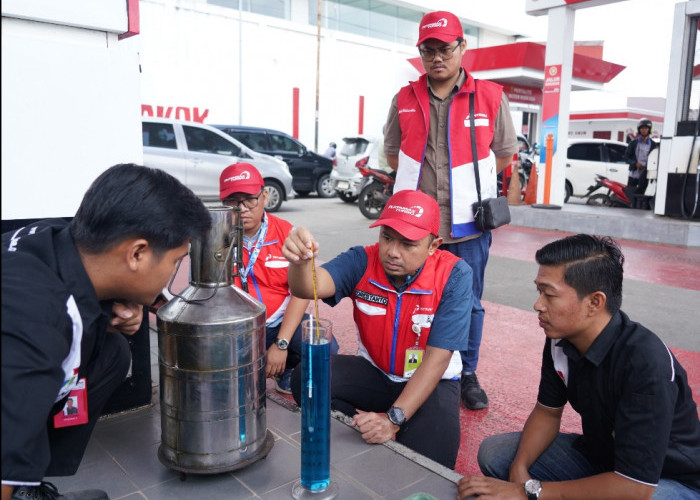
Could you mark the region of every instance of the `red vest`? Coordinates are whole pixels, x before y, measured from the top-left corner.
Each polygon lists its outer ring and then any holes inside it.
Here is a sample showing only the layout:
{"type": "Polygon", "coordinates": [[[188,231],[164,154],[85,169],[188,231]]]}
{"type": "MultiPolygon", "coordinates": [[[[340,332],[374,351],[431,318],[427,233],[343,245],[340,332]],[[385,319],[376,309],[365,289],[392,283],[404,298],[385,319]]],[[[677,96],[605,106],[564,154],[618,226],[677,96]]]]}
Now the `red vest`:
{"type": "MultiPolygon", "coordinates": [[[[288,284],[287,272],[289,263],[282,253],[282,249],[284,241],[293,227],[291,223],[266,213],[268,227],[265,239],[252,269],[248,276],[248,293],[266,306],[267,313],[266,324],[271,324],[283,316],[291,296],[288,284]]],[[[247,266],[250,258],[250,252],[244,247],[243,252],[243,267],[247,266]]],[[[240,277],[235,277],[235,286],[242,287],[240,277]]],[[[234,272],[237,272],[234,262],[234,272]]]]}
{"type": "MultiPolygon", "coordinates": [[[[471,205],[478,200],[475,183],[469,113],[469,95],[474,92],[475,128],[482,199],[497,196],[496,159],[490,147],[494,134],[495,123],[502,97],[502,86],[489,81],[479,80],[475,87],[475,79],[465,71],[468,77],[451,102],[448,118],[448,146],[450,154],[450,180],[452,225],[451,234],[454,239],[479,233],[474,225],[471,205]]],[[[418,189],[430,125],[430,105],[426,73],[418,80],[399,90],[397,101],[399,121],[402,134],[398,168],[394,192],[406,189],[418,189]]]]}
{"type": "MultiPolygon", "coordinates": [[[[438,250],[432,255],[428,257],[419,275],[403,293],[399,294],[387,278],[379,257],[379,245],[365,247],[368,259],[366,271],[352,293],[354,319],[358,329],[360,338],[359,354],[369,359],[385,373],[403,377],[403,371],[406,349],[415,345],[417,340],[420,347],[425,348],[434,316],[441,299],[444,287],[456,262],[460,259],[447,251],[438,250]]],[[[445,373],[444,378],[451,378],[459,373],[459,368],[456,373],[445,373]]]]}

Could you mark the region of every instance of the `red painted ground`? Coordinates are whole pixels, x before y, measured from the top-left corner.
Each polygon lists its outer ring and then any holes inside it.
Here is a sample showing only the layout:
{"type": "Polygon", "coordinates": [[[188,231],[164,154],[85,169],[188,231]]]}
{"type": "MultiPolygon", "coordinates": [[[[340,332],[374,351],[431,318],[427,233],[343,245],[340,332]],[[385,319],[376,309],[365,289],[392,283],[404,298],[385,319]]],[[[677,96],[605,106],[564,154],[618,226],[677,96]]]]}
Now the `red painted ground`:
{"type": "MultiPolygon", "coordinates": [[[[471,411],[461,408],[461,445],[455,470],[462,475],[480,474],[476,460],[478,446],[485,437],[497,433],[520,430],[535,403],[539,376],[540,360],[544,337],[537,323],[536,313],[485,301],[486,316],[478,371],[479,379],[490,399],[490,406],[487,410],[471,411]]],[[[672,246],[620,241],[626,259],[625,274],[627,278],[700,291],[700,249],[690,249],[672,246]]],[[[506,226],[495,231],[491,254],[499,256],[534,262],[534,252],[548,242],[566,235],[565,233],[506,226]]],[[[345,299],[333,309],[319,302],[319,315],[333,322],[335,335],[340,345],[340,353],[356,353],[357,341],[352,315],[350,299],[345,299]]],[[[688,373],[695,401],[700,401],[700,353],[670,348],[688,373]]],[[[564,414],[563,431],[580,432],[580,418],[568,405],[564,414]]],[[[173,290],[180,291],[186,286],[187,266],[183,265],[173,290]]]]}
{"type": "MultiPolygon", "coordinates": [[[[624,273],[626,278],[693,290],[700,291],[700,249],[622,240],[618,240],[625,257],[624,273]]],[[[534,253],[547,243],[566,236],[573,233],[558,232],[511,226],[505,226],[493,232],[493,241],[490,254],[503,257],[535,262],[534,253]]]]}

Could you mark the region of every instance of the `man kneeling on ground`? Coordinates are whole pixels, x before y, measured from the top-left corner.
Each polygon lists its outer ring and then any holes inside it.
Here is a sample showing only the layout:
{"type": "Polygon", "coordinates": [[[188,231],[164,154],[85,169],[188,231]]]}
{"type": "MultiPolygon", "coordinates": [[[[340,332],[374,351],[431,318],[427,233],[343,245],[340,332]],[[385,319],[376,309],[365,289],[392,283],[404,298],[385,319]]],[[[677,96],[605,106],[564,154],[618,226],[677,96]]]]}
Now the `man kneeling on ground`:
{"type": "MultiPolygon", "coordinates": [[[[359,334],[358,355],[335,355],[331,357],[331,407],[353,417],[353,422],[367,443],[385,443],[395,436],[397,441],[449,468],[454,468],[460,441],[459,415],[461,360],[458,352],[467,345],[472,297],[472,271],[468,264],[452,254],[438,249],[443,239],[439,237],[440,215],[437,201],[422,192],[406,190],[393,195],[387,203],[381,217],[369,227],[380,226],[379,243],[365,247],[353,247],[319,268],[316,274],[317,296],[333,307],[344,297],[352,297],[354,318],[359,334]],[[413,356],[417,363],[409,363],[413,356]]],[[[314,297],[311,256],[318,254],[319,246],[308,229],[298,228],[291,232],[284,245],[284,254],[289,261],[289,283],[294,296],[309,298],[314,297]]],[[[301,370],[299,365],[292,374],[292,392],[297,403],[301,403],[301,370]]]]}
{"type": "Polygon", "coordinates": [[[700,422],[685,371],[664,343],[653,332],[630,320],[621,310],[624,256],[612,239],[580,234],[555,241],[536,252],[536,260],[540,267],[535,282],[539,295],[534,307],[546,336],[537,403],[521,432],[497,435],[487,438],[480,446],[478,458],[481,471],[488,477],[474,476],[460,479],[458,498],[474,495],[497,499],[552,499],[622,500],[629,499],[680,500],[700,498],[700,422]],[[583,435],[559,432],[563,407],[568,402],[581,416],[583,435]]]}

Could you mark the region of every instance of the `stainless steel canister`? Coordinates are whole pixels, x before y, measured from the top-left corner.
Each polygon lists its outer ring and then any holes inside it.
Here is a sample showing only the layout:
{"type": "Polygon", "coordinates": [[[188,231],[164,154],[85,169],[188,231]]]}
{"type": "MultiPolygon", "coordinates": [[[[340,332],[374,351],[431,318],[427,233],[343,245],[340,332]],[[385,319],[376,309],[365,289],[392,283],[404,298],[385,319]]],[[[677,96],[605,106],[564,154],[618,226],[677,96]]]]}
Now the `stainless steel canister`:
{"type": "Polygon", "coordinates": [[[191,266],[189,286],[157,311],[162,439],[158,454],[160,461],[168,467],[181,472],[207,474],[239,469],[267,455],[275,441],[266,426],[265,331],[265,306],[232,284],[231,250],[237,245],[233,221],[238,215],[226,207],[210,208],[213,225],[207,240],[192,242],[190,254],[191,266]]]}

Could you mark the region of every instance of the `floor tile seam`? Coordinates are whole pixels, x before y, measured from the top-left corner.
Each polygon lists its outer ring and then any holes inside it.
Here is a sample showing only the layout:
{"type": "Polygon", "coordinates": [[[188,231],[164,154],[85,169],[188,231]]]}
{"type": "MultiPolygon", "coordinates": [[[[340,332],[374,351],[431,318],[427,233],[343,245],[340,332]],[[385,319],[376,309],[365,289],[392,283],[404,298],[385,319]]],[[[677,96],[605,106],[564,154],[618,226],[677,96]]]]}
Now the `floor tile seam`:
{"type": "Polygon", "coordinates": [[[144,494],[142,490],[138,490],[138,491],[128,493],[124,495],[117,497],[111,498],[111,500],[119,500],[130,497],[132,495],[136,494],[140,494],[144,499],[148,500],[148,497],[144,494]]]}
{"type": "Polygon", "coordinates": [[[273,426],[268,426],[268,430],[274,434],[278,439],[283,441],[291,446],[300,450],[300,443],[292,438],[291,435],[287,434],[279,429],[273,426]]]}
{"type": "Polygon", "coordinates": [[[109,457],[119,469],[122,473],[125,479],[133,486],[134,490],[122,496],[128,496],[141,491],[142,487],[137,484],[131,477],[130,475],[115,456],[108,450],[106,450],[109,457]]]}
{"type": "MultiPolygon", "coordinates": [[[[384,446],[414,463],[448,480],[456,483],[461,476],[453,470],[446,467],[418,453],[396,441],[392,440],[382,444],[384,446]]],[[[332,410],[331,416],[356,432],[352,425],[352,418],[336,410],[332,410]]],[[[274,398],[273,401],[278,404],[277,398],[274,398]]],[[[291,410],[283,406],[284,409],[291,410]]],[[[346,457],[345,460],[352,457],[346,457]]]]}

